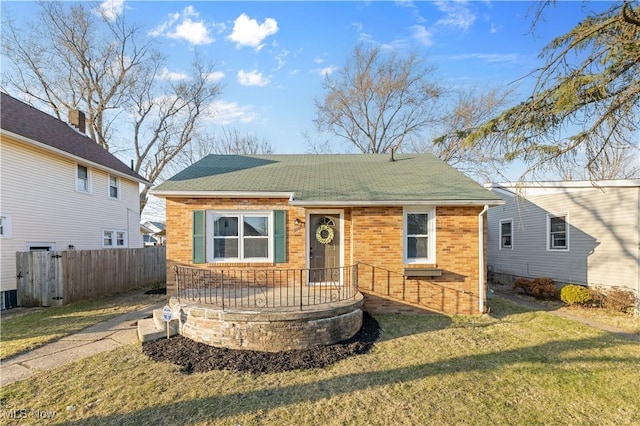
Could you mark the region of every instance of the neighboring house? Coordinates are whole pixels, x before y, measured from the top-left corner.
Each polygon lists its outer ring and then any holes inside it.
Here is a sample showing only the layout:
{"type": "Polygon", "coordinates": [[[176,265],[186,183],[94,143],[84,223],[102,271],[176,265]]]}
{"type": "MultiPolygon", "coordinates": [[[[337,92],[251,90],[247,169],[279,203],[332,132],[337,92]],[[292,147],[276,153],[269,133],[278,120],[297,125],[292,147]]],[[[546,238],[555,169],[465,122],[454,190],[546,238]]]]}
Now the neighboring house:
{"type": "Polygon", "coordinates": [[[176,294],[173,265],[182,265],[222,269],[305,270],[316,268],[341,268],[362,263],[375,267],[375,279],[386,280],[372,285],[373,275],[359,277],[361,290],[365,296],[365,308],[371,311],[403,311],[411,307],[450,313],[474,314],[485,311],[486,302],[483,215],[487,206],[501,204],[500,198],[466,176],[430,154],[405,154],[392,156],[377,154],[349,155],[267,155],[263,156],[209,155],[152,190],[152,194],[166,199],[168,294],[176,294]]]}
{"type": "Polygon", "coordinates": [[[143,234],[144,245],[147,246],[165,245],[166,240],[165,225],[164,223],[156,221],[147,221],[141,224],[141,230],[143,234]]]}
{"type": "Polygon", "coordinates": [[[488,266],[495,280],[509,284],[517,277],[550,277],[560,284],[571,283],[582,285],[626,288],[640,294],[639,222],[640,218],[640,180],[611,180],[594,182],[586,181],[542,182],[511,184],[491,184],[485,185],[506,201],[504,205],[488,209],[488,266]]]}
{"type": "Polygon", "coordinates": [[[83,113],[75,110],[69,114],[76,128],[1,92],[0,151],[0,284],[2,307],[16,306],[16,252],[34,250],[56,250],[116,248],[126,247],[135,248],[142,246],[139,229],[140,214],[139,199],[139,184],[148,184],[144,179],[84,134],[85,119],[83,113]]]}

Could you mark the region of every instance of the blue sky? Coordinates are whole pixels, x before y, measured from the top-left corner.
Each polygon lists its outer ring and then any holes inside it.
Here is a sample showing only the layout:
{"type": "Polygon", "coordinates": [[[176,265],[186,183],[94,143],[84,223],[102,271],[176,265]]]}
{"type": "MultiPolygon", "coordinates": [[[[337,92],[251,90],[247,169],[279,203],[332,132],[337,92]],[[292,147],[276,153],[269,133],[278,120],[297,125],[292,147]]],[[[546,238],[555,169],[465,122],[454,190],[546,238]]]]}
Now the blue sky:
{"type": "MultiPolygon", "coordinates": [[[[611,3],[595,2],[560,1],[556,7],[549,9],[533,36],[530,32],[531,17],[527,16],[531,3],[520,1],[280,1],[226,1],[171,1],[161,2],[108,0],[98,5],[113,16],[124,13],[128,21],[140,25],[168,57],[167,68],[163,75],[167,80],[184,78],[195,50],[216,67],[212,77],[223,83],[223,91],[216,103],[210,123],[213,129],[223,126],[245,133],[253,133],[268,141],[279,154],[307,152],[309,148],[303,136],[305,132],[315,138],[314,100],[322,97],[322,78],[342,66],[357,43],[366,42],[401,51],[415,49],[437,68],[434,77],[451,86],[500,87],[514,83],[542,64],[537,57],[543,46],[553,38],[567,32],[592,9],[601,10],[611,3]]],[[[2,2],[19,19],[31,17],[37,8],[33,2],[2,2]]],[[[530,94],[532,81],[526,78],[518,83],[518,92],[523,99],[530,94]]]]}

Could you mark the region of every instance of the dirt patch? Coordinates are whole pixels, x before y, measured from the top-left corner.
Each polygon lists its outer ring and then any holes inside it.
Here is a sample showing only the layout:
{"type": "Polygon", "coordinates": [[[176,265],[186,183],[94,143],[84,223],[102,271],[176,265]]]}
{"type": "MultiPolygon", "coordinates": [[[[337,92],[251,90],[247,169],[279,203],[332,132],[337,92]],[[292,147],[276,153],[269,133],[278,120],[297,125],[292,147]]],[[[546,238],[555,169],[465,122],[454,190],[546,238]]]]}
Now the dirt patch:
{"type": "Polygon", "coordinates": [[[142,350],[151,359],[161,362],[170,362],[182,367],[182,371],[186,373],[201,372],[216,370],[228,370],[240,372],[261,373],[268,373],[288,371],[292,370],[322,368],[351,356],[367,353],[379,337],[379,326],[376,320],[368,313],[364,311],[362,328],[350,339],[331,345],[304,350],[293,350],[274,353],[245,350],[234,350],[226,348],[218,348],[197,342],[187,338],[180,336],[143,343],[142,350]]]}

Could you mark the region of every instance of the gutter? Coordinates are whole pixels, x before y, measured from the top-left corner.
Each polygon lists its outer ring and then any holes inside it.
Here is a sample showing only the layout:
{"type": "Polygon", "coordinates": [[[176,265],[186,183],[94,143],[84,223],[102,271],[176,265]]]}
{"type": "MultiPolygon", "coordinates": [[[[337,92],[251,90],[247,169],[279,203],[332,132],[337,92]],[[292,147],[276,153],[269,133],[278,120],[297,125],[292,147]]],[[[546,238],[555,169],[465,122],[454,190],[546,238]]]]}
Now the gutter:
{"type": "Polygon", "coordinates": [[[479,252],[479,310],[481,314],[485,314],[485,280],[484,257],[484,222],[483,218],[484,214],[488,211],[489,205],[484,205],[483,210],[479,213],[478,218],[479,252]]]}
{"type": "Polygon", "coordinates": [[[496,200],[487,199],[481,200],[453,200],[449,199],[435,200],[318,200],[296,200],[294,192],[264,191],[266,192],[254,191],[223,191],[173,190],[153,189],[148,192],[156,197],[165,198],[169,197],[176,198],[216,198],[220,197],[229,198],[287,198],[292,206],[315,208],[326,207],[375,206],[405,206],[410,205],[433,206],[475,206],[500,205],[505,204],[505,201],[500,199],[496,200]]]}

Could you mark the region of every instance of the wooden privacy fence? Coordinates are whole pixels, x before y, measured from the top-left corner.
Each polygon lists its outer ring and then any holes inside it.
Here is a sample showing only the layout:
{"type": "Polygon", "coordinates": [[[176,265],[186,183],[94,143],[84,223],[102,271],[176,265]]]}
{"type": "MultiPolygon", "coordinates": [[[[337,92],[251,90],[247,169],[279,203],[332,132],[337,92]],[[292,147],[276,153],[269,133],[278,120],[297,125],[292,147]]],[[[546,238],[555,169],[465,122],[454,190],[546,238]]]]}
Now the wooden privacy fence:
{"type": "Polygon", "coordinates": [[[141,248],[88,250],[17,252],[17,287],[18,305],[23,307],[64,305],[77,301],[115,294],[154,284],[163,285],[166,281],[166,246],[141,248]]]}

